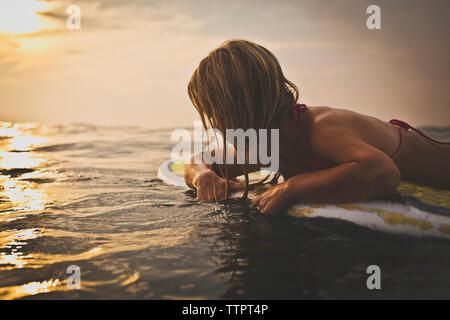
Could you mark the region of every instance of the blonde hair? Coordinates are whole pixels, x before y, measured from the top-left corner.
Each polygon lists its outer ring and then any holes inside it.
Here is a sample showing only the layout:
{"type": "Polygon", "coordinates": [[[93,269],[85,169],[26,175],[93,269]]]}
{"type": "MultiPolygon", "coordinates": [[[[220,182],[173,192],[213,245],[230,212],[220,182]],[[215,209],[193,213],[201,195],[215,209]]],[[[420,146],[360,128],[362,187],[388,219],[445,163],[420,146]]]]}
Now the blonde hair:
{"type": "MultiPolygon", "coordinates": [[[[249,41],[238,39],[233,39],[225,42],[202,60],[190,79],[187,90],[190,98],[200,117],[205,129],[209,126],[217,129],[222,133],[225,146],[225,129],[265,129],[272,128],[276,122],[276,118],[284,109],[289,108],[297,102],[299,95],[297,87],[284,77],[280,64],[274,55],[264,47],[249,41]]],[[[243,165],[243,170],[246,177],[246,190],[243,197],[246,197],[248,189],[247,165],[243,165]]],[[[225,176],[228,182],[228,170],[225,164],[225,176]]]]}

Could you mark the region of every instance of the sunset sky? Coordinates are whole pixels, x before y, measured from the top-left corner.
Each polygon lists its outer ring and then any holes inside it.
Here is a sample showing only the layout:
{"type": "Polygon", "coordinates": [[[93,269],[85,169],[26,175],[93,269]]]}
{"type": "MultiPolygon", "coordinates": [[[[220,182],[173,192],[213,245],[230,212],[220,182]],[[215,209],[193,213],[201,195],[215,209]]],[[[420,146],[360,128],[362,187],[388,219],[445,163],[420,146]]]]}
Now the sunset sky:
{"type": "Polygon", "coordinates": [[[297,84],[302,93],[302,101],[309,105],[324,105],[346,108],[385,119],[399,118],[417,125],[450,125],[450,44],[448,39],[450,2],[446,0],[423,1],[411,0],[372,1],[358,0],[280,0],[276,1],[238,0],[76,0],[72,1],[0,0],[0,121],[56,123],[82,122],[112,125],[136,125],[148,127],[167,127],[190,126],[197,117],[186,93],[187,82],[199,61],[222,42],[231,38],[243,38],[257,42],[276,54],[287,78],[297,84]],[[381,7],[381,30],[367,30],[366,25],[366,9],[372,3],[381,7]],[[67,8],[71,3],[81,7],[81,30],[66,29],[67,8]]]}

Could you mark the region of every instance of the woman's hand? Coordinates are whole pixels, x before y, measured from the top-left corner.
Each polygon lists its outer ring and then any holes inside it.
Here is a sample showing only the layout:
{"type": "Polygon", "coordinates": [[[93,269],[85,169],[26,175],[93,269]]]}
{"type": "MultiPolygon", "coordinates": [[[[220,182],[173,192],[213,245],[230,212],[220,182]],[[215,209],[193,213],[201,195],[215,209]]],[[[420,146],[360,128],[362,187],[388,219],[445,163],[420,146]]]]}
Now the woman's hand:
{"type": "Polygon", "coordinates": [[[284,182],[274,186],[260,194],[257,198],[253,200],[250,206],[259,210],[262,214],[269,215],[282,212],[290,206],[290,202],[288,201],[287,186],[287,182],[284,182]]]}
{"type": "MultiPolygon", "coordinates": [[[[225,199],[226,179],[221,178],[212,170],[208,169],[198,173],[192,182],[197,191],[197,199],[201,202],[210,202],[219,201],[225,199]]],[[[229,180],[228,185],[228,197],[230,197],[233,193],[244,190],[245,186],[241,183],[229,180]]]]}

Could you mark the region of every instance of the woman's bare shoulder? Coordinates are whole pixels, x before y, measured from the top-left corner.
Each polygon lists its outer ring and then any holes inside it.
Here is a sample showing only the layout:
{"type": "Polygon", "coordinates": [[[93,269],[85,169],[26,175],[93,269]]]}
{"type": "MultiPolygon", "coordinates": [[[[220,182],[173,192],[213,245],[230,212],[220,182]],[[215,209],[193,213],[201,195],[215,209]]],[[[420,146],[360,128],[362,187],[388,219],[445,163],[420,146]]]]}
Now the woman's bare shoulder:
{"type": "Polygon", "coordinates": [[[329,136],[331,140],[333,135],[337,134],[342,137],[343,136],[358,138],[384,152],[389,153],[393,152],[398,142],[398,133],[396,127],[386,122],[371,116],[362,114],[351,110],[326,107],[311,107],[308,122],[311,136],[315,136],[315,133],[326,132],[329,136]]]}
{"type": "Polygon", "coordinates": [[[309,108],[309,120],[310,125],[334,125],[342,127],[346,127],[350,122],[354,122],[363,119],[367,119],[371,117],[352,111],[346,109],[334,108],[326,106],[314,106],[309,108]]]}

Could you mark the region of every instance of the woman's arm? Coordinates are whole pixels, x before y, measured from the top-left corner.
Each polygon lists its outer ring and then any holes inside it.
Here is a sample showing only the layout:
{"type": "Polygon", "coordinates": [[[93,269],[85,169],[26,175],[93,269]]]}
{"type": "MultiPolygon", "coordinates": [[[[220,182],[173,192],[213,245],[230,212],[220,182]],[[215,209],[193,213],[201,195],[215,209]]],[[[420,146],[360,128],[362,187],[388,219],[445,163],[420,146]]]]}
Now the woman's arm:
{"type": "MultiPolygon", "coordinates": [[[[185,169],[184,176],[186,184],[191,188],[195,188],[197,191],[197,199],[202,202],[218,201],[225,198],[226,194],[230,195],[235,192],[245,190],[244,184],[229,180],[227,193],[225,189],[226,181],[224,178],[225,172],[225,165],[215,164],[214,166],[208,165],[204,162],[203,154],[199,154],[191,156],[191,161],[185,165],[185,169]],[[200,163],[195,163],[196,158],[201,160],[200,163]]],[[[229,178],[233,178],[243,174],[242,166],[238,164],[230,164],[227,168],[229,178]]],[[[258,165],[249,165],[249,172],[260,170],[258,165]]],[[[236,163],[237,157],[235,150],[231,146],[229,151],[234,153],[234,163],[236,163]]],[[[215,149],[211,153],[214,156],[215,149]]]]}
{"type": "Polygon", "coordinates": [[[253,201],[252,206],[259,208],[261,212],[269,214],[281,211],[296,203],[305,202],[325,202],[332,203],[360,201],[391,193],[395,191],[401,179],[399,170],[393,161],[386,154],[363,141],[349,129],[340,127],[336,125],[329,124],[325,126],[320,126],[320,130],[311,130],[311,140],[314,154],[322,158],[337,164],[335,167],[321,171],[305,173],[295,176],[263,193],[253,201]]]}
{"type": "MultiPolygon", "coordinates": [[[[225,166],[220,164],[209,165],[205,163],[203,153],[198,154],[194,154],[191,158],[189,163],[186,163],[184,175],[186,184],[190,187],[194,187],[193,180],[197,178],[201,173],[208,172],[212,170],[217,176],[224,178],[225,176],[225,166]]],[[[234,163],[227,166],[228,174],[229,178],[233,178],[242,175],[243,171],[241,165],[234,164],[237,162],[237,158],[236,151],[230,146],[228,146],[228,152],[232,152],[234,155],[234,163]]],[[[211,152],[211,156],[214,157],[217,150],[213,149],[211,152]]],[[[219,152],[223,152],[220,149],[219,152]]]]}

